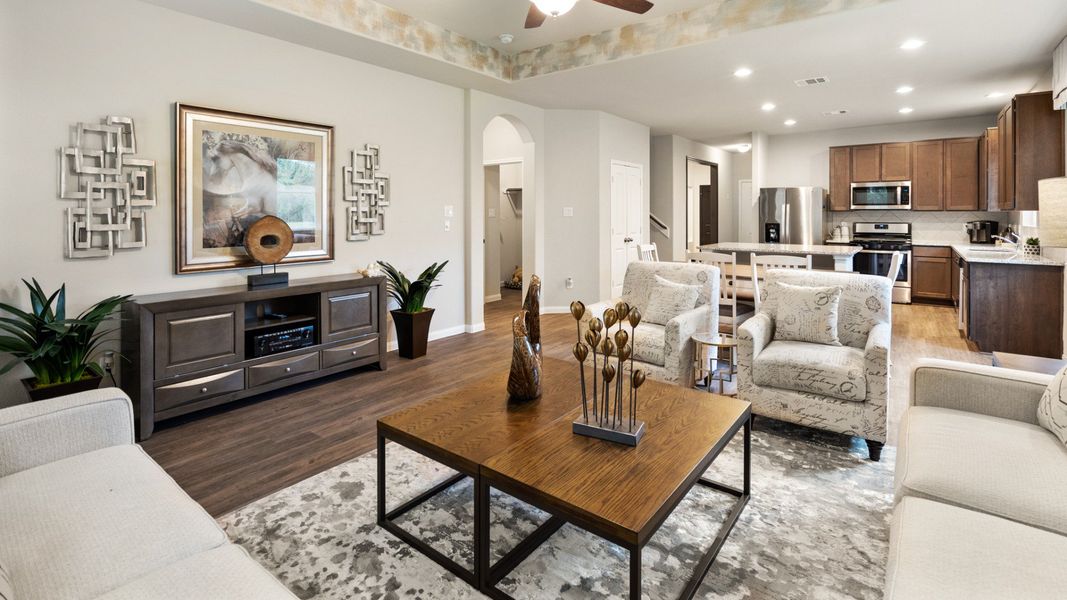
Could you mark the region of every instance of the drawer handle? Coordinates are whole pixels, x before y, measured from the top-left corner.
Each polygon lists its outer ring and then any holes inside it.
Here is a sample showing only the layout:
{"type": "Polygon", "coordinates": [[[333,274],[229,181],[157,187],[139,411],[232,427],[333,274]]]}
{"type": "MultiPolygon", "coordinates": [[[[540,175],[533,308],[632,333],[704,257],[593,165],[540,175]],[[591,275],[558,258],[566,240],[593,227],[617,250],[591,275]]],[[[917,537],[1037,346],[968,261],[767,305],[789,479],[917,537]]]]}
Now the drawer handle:
{"type": "Polygon", "coordinates": [[[358,350],[352,350],[350,354],[354,356],[358,354],[358,350]]]}
{"type": "Polygon", "coordinates": [[[203,387],[200,389],[200,393],[206,393],[209,391],[207,387],[203,387]]]}
{"type": "Polygon", "coordinates": [[[288,373],[292,371],[292,368],[290,367],[286,367],[284,370],[284,372],[288,373]]]}

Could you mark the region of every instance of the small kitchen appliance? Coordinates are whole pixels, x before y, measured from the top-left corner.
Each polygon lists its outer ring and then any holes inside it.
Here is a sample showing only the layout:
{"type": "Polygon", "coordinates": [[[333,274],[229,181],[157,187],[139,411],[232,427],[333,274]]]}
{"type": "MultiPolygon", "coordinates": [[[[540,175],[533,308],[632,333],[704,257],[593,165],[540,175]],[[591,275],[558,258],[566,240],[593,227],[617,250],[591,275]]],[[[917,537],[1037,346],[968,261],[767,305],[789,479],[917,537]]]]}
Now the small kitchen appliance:
{"type": "Polygon", "coordinates": [[[977,220],[966,223],[966,227],[969,237],[969,243],[974,244],[994,244],[996,240],[992,237],[999,232],[999,224],[997,221],[985,220],[977,220]]]}

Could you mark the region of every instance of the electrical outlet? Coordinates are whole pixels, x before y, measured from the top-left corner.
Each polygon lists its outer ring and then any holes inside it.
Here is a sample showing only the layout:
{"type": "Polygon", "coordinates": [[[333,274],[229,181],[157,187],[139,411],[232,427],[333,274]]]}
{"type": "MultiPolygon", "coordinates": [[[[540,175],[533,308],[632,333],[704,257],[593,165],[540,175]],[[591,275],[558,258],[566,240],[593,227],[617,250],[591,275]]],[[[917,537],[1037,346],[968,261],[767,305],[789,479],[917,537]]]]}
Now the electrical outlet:
{"type": "Polygon", "coordinates": [[[102,365],[105,371],[109,372],[113,370],[114,366],[114,351],[108,351],[103,354],[102,365]]]}
{"type": "Polygon", "coordinates": [[[449,219],[445,219],[444,224],[444,230],[447,232],[451,231],[451,220],[449,219]]]}
{"type": "Polygon", "coordinates": [[[562,210],[562,216],[565,217],[573,217],[574,215],[574,211],[573,207],[564,207],[562,210]]]}
{"type": "Polygon", "coordinates": [[[573,289],[574,285],[574,281],[572,277],[567,277],[565,281],[565,285],[566,289],[573,289]]]}

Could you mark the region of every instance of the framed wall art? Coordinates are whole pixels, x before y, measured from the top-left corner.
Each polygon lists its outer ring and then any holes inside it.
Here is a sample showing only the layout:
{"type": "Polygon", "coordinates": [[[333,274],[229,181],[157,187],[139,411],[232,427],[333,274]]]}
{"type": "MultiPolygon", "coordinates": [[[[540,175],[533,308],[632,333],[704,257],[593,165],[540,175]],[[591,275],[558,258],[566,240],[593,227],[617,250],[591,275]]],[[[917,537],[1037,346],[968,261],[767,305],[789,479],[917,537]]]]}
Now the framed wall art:
{"type": "Polygon", "coordinates": [[[244,234],[254,222],[266,215],[275,216],[285,221],[294,232],[294,247],[280,264],[334,260],[332,221],[332,127],[321,125],[187,105],[177,103],[176,200],[176,273],[187,273],[256,266],[244,249],[244,234]]]}

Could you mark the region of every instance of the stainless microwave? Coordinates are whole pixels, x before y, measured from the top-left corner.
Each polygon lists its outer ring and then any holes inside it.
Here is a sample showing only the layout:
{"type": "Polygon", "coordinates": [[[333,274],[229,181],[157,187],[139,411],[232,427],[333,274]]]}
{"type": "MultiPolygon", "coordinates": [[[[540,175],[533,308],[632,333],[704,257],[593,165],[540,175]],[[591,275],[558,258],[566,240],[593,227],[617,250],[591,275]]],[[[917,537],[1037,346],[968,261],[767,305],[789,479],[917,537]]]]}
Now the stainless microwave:
{"type": "Polygon", "coordinates": [[[911,186],[910,180],[902,182],[890,182],[856,183],[851,184],[851,210],[911,210],[910,190],[911,186]]]}

